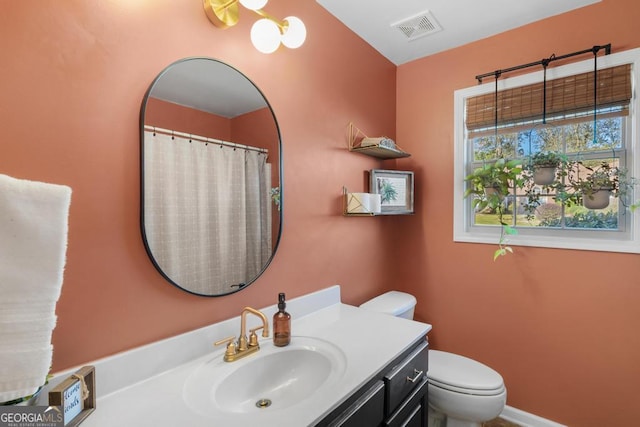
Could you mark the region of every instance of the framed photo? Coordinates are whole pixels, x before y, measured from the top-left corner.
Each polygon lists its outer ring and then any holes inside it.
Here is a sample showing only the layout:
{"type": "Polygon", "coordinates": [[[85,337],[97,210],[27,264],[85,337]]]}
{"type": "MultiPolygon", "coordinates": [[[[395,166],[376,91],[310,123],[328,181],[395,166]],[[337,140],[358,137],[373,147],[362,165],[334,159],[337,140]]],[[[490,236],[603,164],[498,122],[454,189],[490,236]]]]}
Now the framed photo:
{"type": "Polygon", "coordinates": [[[410,171],[382,170],[375,169],[370,171],[370,188],[368,192],[381,195],[381,214],[385,215],[394,214],[414,214],[414,173],[410,171]]]}
{"type": "Polygon", "coordinates": [[[96,395],[95,372],[94,366],[84,366],[52,389],[49,393],[49,405],[61,408],[62,413],[60,414],[65,427],[75,427],[82,423],[95,409],[96,405],[96,395]]]}

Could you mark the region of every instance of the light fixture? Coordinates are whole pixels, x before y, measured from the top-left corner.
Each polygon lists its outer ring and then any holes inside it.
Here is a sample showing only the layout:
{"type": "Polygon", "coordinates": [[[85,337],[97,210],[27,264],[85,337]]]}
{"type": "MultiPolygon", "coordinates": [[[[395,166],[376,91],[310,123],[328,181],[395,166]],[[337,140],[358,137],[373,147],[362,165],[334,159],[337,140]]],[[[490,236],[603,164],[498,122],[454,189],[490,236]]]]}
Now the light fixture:
{"type": "Polygon", "coordinates": [[[301,46],[304,42],[306,38],[306,28],[303,22],[298,18],[294,16],[289,16],[284,19],[285,22],[289,24],[282,36],[282,44],[289,48],[297,48],[301,46]]]}
{"type": "Polygon", "coordinates": [[[252,10],[257,10],[261,9],[266,5],[267,1],[268,0],[240,0],[240,4],[246,8],[252,10]]]}
{"type": "Polygon", "coordinates": [[[203,0],[205,12],[210,21],[216,26],[223,29],[236,25],[239,19],[239,4],[263,17],[255,22],[251,29],[251,40],[255,48],[262,53],[272,53],[282,44],[289,48],[298,48],[303,44],[306,38],[306,28],[302,20],[294,16],[289,16],[281,21],[269,15],[262,9],[266,4],[268,0],[203,0]]]}
{"type": "Polygon", "coordinates": [[[251,29],[251,40],[255,48],[259,51],[266,54],[274,52],[279,46],[281,37],[280,30],[277,24],[270,20],[263,17],[254,23],[251,29]]]}

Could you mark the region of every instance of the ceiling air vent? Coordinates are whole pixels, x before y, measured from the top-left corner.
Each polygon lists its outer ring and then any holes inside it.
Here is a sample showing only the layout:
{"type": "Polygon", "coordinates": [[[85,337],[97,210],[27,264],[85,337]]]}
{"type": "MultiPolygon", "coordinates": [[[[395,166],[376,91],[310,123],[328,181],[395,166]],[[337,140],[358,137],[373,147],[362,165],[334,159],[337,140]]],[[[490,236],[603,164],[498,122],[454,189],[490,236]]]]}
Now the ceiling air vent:
{"type": "Polygon", "coordinates": [[[391,26],[398,29],[405,35],[408,40],[412,40],[435,33],[442,30],[442,29],[433,16],[429,11],[426,11],[392,24],[391,26]]]}

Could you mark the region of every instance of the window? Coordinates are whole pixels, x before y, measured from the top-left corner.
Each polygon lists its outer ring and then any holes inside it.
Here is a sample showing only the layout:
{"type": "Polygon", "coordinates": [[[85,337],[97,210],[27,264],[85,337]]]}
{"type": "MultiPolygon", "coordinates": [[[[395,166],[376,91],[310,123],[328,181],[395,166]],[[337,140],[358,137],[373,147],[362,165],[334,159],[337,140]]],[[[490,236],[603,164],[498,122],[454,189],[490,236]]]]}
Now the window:
{"type": "MultiPolygon", "coordinates": [[[[542,71],[516,77],[504,77],[498,81],[498,93],[494,82],[456,91],[454,95],[454,141],[455,145],[454,188],[454,241],[496,244],[500,234],[497,214],[488,210],[474,211],[471,200],[463,197],[466,186],[464,178],[475,169],[498,158],[523,159],[538,152],[551,151],[563,153],[569,161],[580,161],[579,168],[594,167],[602,163],[626,168],[633,177],[640,177],[640,159],[638,135],[638,101],[632,91],[639,79],[640,48],[620,53],[598,57],[598,84],[594,115],[593,59],[547,69],[545,98],[542,71]]],[[[632,214],[618,198],[613,198],[607,208],[592,210],[579,206],[559,203],[553,189],[538,187],[532,189],[537,195],[539,203],[534,212],[526,209],[530,194],[515,189],[507,199],[504,221],[517,228],[518,234],[509,237],[509,245],[515,245],[640,253],[640,210],[632,214]]],[[[575,173],[585,173],[585,168],[575,173]]]]}

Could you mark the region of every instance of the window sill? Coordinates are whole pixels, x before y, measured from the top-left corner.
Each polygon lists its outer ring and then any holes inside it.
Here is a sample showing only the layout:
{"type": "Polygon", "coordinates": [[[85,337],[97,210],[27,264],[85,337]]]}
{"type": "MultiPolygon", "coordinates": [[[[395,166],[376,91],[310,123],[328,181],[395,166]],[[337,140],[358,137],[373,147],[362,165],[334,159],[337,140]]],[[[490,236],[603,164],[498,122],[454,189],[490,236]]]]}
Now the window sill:
{"type": "MultiPolygon", "coordinates": [[[[625,239],[621,237],[626,233],[616,232],[610,232],[621,235],[619,239],[608,239],[589,237],[572,237],[565,235],[552,236],[526,235],[523,230],[519,230],[519,234],[508,236],[508,246],[540,247],[547,248],[613,252],[626,253],[640,253],[640,241],[631,239],[625,239]]],[[[500,230],[497,228],[490,228],[490,229],[477,232],[454,231],[454,242],[479,243],[497,245],[500,237],[500,230]]]]}

